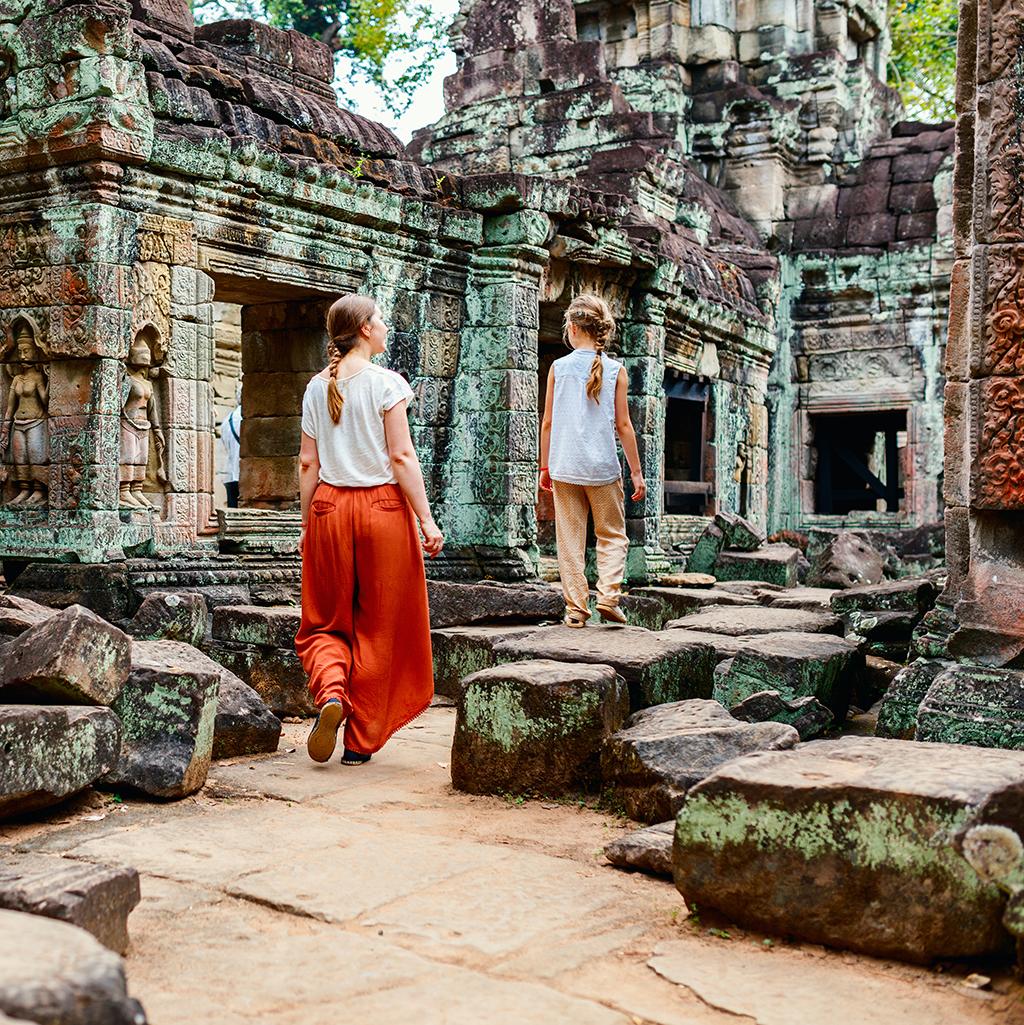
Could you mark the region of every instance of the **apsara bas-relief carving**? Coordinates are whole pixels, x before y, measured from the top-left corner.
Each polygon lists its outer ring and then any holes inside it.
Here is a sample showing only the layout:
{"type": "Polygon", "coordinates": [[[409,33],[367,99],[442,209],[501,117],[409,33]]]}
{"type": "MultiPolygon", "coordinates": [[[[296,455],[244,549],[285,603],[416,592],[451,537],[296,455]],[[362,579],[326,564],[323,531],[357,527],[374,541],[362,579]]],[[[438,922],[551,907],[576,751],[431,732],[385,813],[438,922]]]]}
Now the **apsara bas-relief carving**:
{"type": "Polygon", "coordinates": [[[167,481],[165,459],[166,448],[157,383],[164,352],[159,333],[152,325],[147,325],[136,334],[130,349],[122,385],[121,456],[119,494],[119,507],[126,509],[153,510],[143,493],[152,449],[155,456],[157,482],[164,485],[167,481]]]}
{"type": "Polygon", "coordinates": [[[0,455],[7,466],[14,493],[7,504],[11,506],[43,506],[47,505],[49,472],[48,425],[49,378],[45,357],[37,343],[37,333],[27,318],[21,317],[14,321],[2,355],[3,380],[6,394],[0,437],[0,455]]]}

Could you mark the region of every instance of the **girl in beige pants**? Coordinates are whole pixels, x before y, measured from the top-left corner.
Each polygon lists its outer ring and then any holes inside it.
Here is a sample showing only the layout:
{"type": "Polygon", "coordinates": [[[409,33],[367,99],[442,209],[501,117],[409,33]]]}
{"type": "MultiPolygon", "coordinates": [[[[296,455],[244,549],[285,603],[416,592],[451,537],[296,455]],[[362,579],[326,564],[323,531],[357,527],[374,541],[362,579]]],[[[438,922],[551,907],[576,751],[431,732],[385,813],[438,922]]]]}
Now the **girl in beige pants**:
{"type": "Polygon", "coordinates": [[[614,333],[615,323],[605,300],[585,293],[572,300],[565,316],[564,335],[573,352],[553,363],[548,377],[541,440],[540,487],[553,491],[559,569],[566,606],[566,626],[583,627],[589,618],[589,586],[584,572],[588,518],[592,515],[597,539],[598,612],[605,621],[626,623],[619,601],[629,543],[625,530],[624,493],[616,443],[617,433],[630,467],[634,501],[642,501],[647,495],[629,411],[625,368],[603,352],[614,333]]]}

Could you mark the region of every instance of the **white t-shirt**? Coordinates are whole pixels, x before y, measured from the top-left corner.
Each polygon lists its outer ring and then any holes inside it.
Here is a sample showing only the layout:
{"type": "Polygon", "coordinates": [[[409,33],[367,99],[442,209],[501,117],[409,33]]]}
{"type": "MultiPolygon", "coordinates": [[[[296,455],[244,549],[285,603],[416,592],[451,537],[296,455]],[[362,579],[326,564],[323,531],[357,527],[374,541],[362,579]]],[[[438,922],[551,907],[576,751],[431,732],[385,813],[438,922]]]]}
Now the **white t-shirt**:
{"type": "Polygon", "coordinates": [[[230,482],[238,482],[240,474],[240,445],[241,407],[237,405],[222,422],[220,430],[220,437],[224,454],[224,480],[230,482]]]}
{"type": "Polygon", "coordinates": [[[370,364],[350,376],[337,378],[338,388],[344,400],[340,423],[336,424],[330,418],[327,400],[328,381],[319,374],[309,382],[303,398],[301,430],[316,441],[320,466],[319,480],[338,487],[372,487],[396,482],[387,449],[383,414],[402,401],[412,399],[413,393],[409,385],[399,374],[374,364],[370,364]]]}
{"type": "Polygon", "coordinates": [[[587,397],[586,386],[595,357],[595,350],[579,349],[553,362],[554,386],[549,462],[549,473],[552,480],[581,485],[603,485],[622,479],[622,471],[617,452],[615,420],[615,392],[617,380],[622,364],[602,353],[603,376],[599,403],[587,397]]]}

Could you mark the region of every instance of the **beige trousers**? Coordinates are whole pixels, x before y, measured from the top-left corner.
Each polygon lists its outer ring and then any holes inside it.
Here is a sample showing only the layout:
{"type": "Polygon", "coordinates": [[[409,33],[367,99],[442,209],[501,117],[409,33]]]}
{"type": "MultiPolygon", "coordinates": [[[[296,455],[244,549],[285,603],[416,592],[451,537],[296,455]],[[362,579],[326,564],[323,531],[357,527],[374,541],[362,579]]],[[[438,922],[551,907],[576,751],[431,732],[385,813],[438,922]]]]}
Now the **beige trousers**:
{"type": "Polygon", "coordinates": [[[604,485],[579,485],[556,481],[552,481],[559,572],[568,616],[589,618],[589,587],[585,572],[588,515],[592,514],[597,542],[596,546],[598,578],[597,588],[599,605],[618,606],[629,544],[625,529],[623,484],[620,480],[604,485]]]}

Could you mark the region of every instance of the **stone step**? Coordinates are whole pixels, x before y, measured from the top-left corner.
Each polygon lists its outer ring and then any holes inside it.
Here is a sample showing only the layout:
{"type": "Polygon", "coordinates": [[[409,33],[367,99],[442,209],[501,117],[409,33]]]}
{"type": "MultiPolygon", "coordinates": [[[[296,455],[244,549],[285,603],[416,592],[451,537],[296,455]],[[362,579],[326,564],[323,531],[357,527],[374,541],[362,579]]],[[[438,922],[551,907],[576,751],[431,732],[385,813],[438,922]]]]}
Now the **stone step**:
{"type": "Polygon", "coordinates": [[[830,613],[820,613],[756,605],[748,607],[709,606],[699,611],[669,622],[666,629],[683,629],[736,636],[791,631],[805,633],[826,633],[842,635],[843,629],[842,620],[830,613]]]}
{"type": "Polygon", "coordinates": [[[1024,781],[1024,753],[863,737],[803,743],[793,750],[762,753],[732,760],[691,790],[678,816],[674,854],[674,881],[688,903],[716,909],[743,926],[874,955],[924,963],[932,959],[983,956],[1005,950],[1008,938],[1000,921],[1004,900],[994,885],[984,882],[953,847],[953,837],[980,803],[999,788],[1024,781]]]}
{"type": "Polygon", "coordinates": [[[495,625],[478,625],[444,628],[431,631],[435,689],[436,693],[451,698],[458,698],[462,679],[468,675],[493,666],[497,663],[494,651],[495,645],[506,640],[512,643],[530,635],[541,628],[533,626],[495,625]]]}

